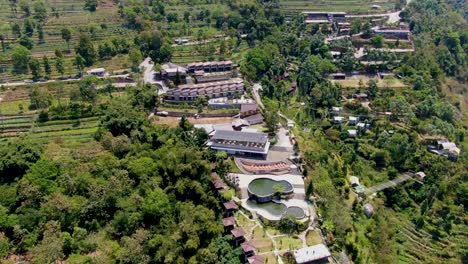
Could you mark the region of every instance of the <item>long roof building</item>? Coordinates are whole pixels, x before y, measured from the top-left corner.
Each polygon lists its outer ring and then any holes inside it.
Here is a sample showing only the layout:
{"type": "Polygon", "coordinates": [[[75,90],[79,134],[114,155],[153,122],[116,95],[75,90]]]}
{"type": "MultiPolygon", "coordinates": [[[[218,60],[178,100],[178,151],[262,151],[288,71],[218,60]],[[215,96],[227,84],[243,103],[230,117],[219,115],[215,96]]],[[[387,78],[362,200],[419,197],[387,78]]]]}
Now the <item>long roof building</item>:
{"type": "Polygon", "coordinates": [[[209,145],[212,149],[226,151],[231,154],[241,153],[246,154],[244,153],[267,155],[270,144],[268,140],[268,135],[264,133],[259,133],[236,131],[221,130],[217,130],[211,139],[209,145]]]}
{"type": "Polygon", "coordinates": [[[244,91],[244,84],[242,79],[238,78],[234,78],[229,80],[223,81],[205,83],[180,85],[175,89],[168,89],[166,96],[166,100],[173,101],[194,101],[197,97],[202,96],[207,96],[209,99],[214,98],[234,96],[236,94],[241,95],[244,91]]]}

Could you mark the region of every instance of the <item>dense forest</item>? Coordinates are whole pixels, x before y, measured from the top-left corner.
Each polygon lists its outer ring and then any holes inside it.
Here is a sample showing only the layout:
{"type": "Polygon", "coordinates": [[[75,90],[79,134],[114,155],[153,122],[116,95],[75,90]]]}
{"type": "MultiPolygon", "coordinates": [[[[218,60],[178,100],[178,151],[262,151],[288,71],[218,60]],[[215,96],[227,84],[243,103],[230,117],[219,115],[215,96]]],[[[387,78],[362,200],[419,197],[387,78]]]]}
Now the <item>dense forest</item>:
{"type": "MultiPolygon", "coordinates": [[[[353,60],[352,44],[345,39],[333,42],[325,41],[329,27],[305,25],[303,15],[286,18],[277,1],[233,1],[123,1],[117,1],[122,27],[132,33],[129,37],[121,36],[98,42],[89,30],[77,33],[73,65],[81,75],[85,68],[123,54],[128,55],[131,68],[137,75],[139,62],[148,55],[157,65],[171,60],[175,52],[170,44],[178,33],[190,31],[189,23],[202,27],[195,33],[198,41],[207,39],[209,34],[203,27],[212,26],[230,38],[220,42],[219,47],[206,45],[208,59],[224,59],[235,53],[239,58],[240,73],[249,83],[262,83],[266,119],[271,119],[273,129],[278,118],[270,116],[279,111],[295,119],[298,148],[304,161],[307,194],[318,207],[318,225],[337,260],[341,252],[355,263],[466,263],[468,259],[467,235],[468,147],[465,137],[468,124],[466,86],[468,75],[468,32],[466,2],[462,0],[415,0],[400,14],[411,30],[417,52],[400,57],[397,65],[395,55],[384,52],[372,52],[371,59],[389,61],[385,65],[368,69],[353,60]],[[391,70],[410,88],[399,90],[380,87],[372,80],[361,85],[368,93],[375,111],[396,113],[392,120],[374,120],[368,133],[355,140],[347,139],[345,130],[330,125],[328,109],[339,104],[344,94],[344,88],[326,78],[329,73],[347,72],[391,70]],[[411,182],[379,193],[372,201],[377,209],[372,218],[363,217],[363,206],[352,194],[348,177],[359,174],[363,182],[385,181],[407,171],[424,171],[428,176],[423,184],[411,182]],[[427,152],[426,138],[446,137],[461,147],[461,153],[456,162],[427,152]],[[203,5],[203,10],[179,14],[165,9],[187,3],[192,6],[203,5]],[[297,95],[287,96],[290,81],[277,78],[288,72],[297,84],[297,95]],[[334,61],[330,54],[331,49],[341,49],[344,56],[334,61]],[[244,40],[246,49],[239,50],[244,40]]],[[[62,97],[39,88],[30,90],[31,108],[40,111],[39,118],[59,120],[67,115],[76,119],[99,116],[98,128],[91,141],[81,144],[65,144],[60,137],[45,144],[36,142],[29,134],[1,141],[0,149],[0,260],[16,254],[28,263],[54,263],[62,260],[73,263],[241,263],[241,250],[232,246],[229,236],[224,236],[220,202],[210,186],[211,172],[218,170],[216,154],[203,146],[209,136],[182,117],[176,128],[154,123],[147,117],[160,100],[151,86],[139,83],[124,92],[94,78],[84,78],[77,89],[62,97]],[[106,88],[97,90],[98,83],[106,88]]],[[[50,75],[51,67],[47,59],[30,59],[32,23],[40,25],[41,14],[37,11],[15,30],[22,42],[9,48],[14,74],[32,74],[34,81],[50,75]]],[[[62,50],[54,50],[54,68],[60,77],[64,75],[62,50]]],[[[357,115],[368,115],[370,110],[354,103],[345,103],[345,107],[357,115]]],[[[85,8],[92,13],[98,8],[100,1],[86,0],[85,8]]],[[[60,34],[68,47],[71,37],[66,29],[60,34]]],[[[354,27],[367,27],[366,23],[358,21],[354,27]]]]}
{"type": "Polygon", "coordinates": [[[105,106],[97,141],[74,148],[62,148],[59,142],[52,142],[44,146],[31,143],[26,136],[13,140],[1,148],[1,190],[3,194],[1,200],[1,256],[5,257],[9,253],[26,254],[36,263],[51,263],[58,259],[68,259],[68,263],[91,263],[91,258],[99,263],[118,261],[122,263],[147,263],[151,262],[168,263],[237,263],[239,255],[222,235],[222,227],[219,221],[219,206],[208,185],[211,170],[210,161],[213,157],[200,147],[207,135],[202,131],[196,130],[183,119],[177,129],[153,126],[148,123],[144,109],[135,97],[114,100],[105,106]]]}

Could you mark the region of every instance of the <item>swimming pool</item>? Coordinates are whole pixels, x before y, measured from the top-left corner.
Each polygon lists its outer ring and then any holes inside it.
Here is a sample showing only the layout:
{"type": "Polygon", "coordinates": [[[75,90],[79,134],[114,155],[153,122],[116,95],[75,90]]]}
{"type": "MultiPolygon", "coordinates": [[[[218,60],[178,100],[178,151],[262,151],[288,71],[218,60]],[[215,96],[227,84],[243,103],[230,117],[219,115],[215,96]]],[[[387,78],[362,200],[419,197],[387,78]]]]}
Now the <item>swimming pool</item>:
{"type": "Polygon", "coordinates": [[[279,193],[282,195],[293,194],[293,186],[288,182],[284,180],[278,181],[267,178],[257,178],[249,183],[248,188],[248,192],[249,198],[254,199],[258,203],[263,203],[272,201],[275,194],[279,193]]]}

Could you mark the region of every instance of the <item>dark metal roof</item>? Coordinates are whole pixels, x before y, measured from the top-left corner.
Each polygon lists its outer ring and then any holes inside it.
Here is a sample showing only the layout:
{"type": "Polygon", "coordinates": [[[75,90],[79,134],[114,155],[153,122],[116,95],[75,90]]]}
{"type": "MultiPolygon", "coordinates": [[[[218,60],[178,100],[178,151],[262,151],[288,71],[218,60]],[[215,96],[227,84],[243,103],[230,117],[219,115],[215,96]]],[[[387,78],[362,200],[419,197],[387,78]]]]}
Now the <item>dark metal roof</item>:
{"type": "Polygon", "coordinates": [[[217,130],[214,135],[212,139],[215,140],[226,140],[242,142],[248,142],[264,144],[268,141],[268,135],[264,133],[243,132],[239,131],[238,131],[217,130]]]}

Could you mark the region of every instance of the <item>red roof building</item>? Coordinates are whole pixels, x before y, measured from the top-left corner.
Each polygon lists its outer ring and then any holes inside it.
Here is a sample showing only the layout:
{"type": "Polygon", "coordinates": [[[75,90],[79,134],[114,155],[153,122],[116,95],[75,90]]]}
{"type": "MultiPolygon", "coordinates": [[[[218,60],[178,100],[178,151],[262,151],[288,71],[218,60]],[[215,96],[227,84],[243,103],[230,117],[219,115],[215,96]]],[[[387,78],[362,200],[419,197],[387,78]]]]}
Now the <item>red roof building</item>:
{"type": "Polygon", "coordinates": [[[215,189],[218,190],[222,190],[226,189],[226,186],[222,180],[218,178],[218,179],[213,180],[212,183],[215,189]]]}
{"type": "Polygon", "coordinates": [[[264,260],[262,256],[256,255],[248,258],[248,263],[251,264],[264,264],[264,260]]]}
{"type": "Polygon", "coordinates": [[[237,210],[238,208],[238,206],[232,201],[227,202],[223,203],[223,206],[225,210],[230,211],[237,210]]]}
{"type": "Polygon", "coordinates": [[[223,219],[223,223],[224,227],[228,227],[233,226],[231,227],[235,226],[235,218],[233,217],[228,217],[223,219]]]}
{"type": "Polygon", "coordinates": [[[247,257],[255,255],[255,251],[256,249],[254,245],[249,242],[243,242],[245,243],[241,244],[241,247],[245,256],[247,257]]]}
{"type": "Polygon", "coordinates": [[[243,238],[245,234],[245,231],[241,228],[236,228],[232,230],[231,229],[231,233],[234,239],[243,238]]]}

